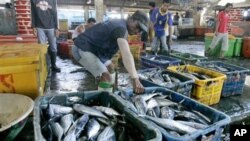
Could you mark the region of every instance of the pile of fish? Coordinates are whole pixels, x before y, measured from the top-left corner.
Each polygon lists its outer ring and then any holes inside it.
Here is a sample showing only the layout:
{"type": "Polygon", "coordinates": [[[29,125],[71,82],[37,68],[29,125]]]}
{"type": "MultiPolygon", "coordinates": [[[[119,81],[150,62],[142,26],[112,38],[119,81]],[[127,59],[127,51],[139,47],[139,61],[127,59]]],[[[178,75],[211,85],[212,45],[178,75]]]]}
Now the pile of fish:
{"type": "Polygon", "coordinates": [[[188,109],[181,105],[181,104],[186,99],[184,99],[179,103],[173,102],[171,96],[162,95],[162,93],[161,92],[139,95],[135,95],[135,94],[131,96],[126,95],[124,92],[120,92],[119,94],[123,99],[127,100],[128,105],[130,110],[136,113],[141,117],[153,122],[154,123],[161,128],[164,128],[166,132],[168,132],[173,135],[177,137],[187,134],[191,134],[200,129],[203,129],[207,127],[211,124],[212,124],[211,120],[209,118],[198,111],[192,109],[188,109]]]}
{"type": "Polygon", "coordinates": [[[43,137],[48,141],[114,141],[119,140],[123,141],[136,140],[144,140],[144,137],[140,131],[132,126],[132,124],[126,121],[124,115],[122,115],[115,110],[109,107],[90,105],[92,106],[88,106],[81,104],[73,104],[72,107],[64,106],[53,104],[49,104],[45,106],[42,106],[41,115],[41,120],[40,124],[43,137]]]}
{"type": "Polygon", "coordinates": [[[190,78],[192,78],[194,80],[204,80],[212,78],[209,74],[208,76],[205,72],[199,71],[201,72],[197,71],[192,72],[188,71],[187,67],[186,66],[183,68],[179,67],[177,68],[177,72],[179,72],[190,78]]]}
{"type": "Polygon", "coordinates": [[[153,57],[148,58],[149,60],[161,63],[169,63],[171,62],[167,60],[157,56],[153,56],[153,57]]]}
{"type": "Polygon", "coordinates": [[[152,82],[161,86],[162,86],[166,87],[171,88],[180,84],[181,82],[181,80],[176,77],[172,76],[169,75],[169,74],[161,72],[163,71],[159,69],[150,69],[147,71],[143,71],[142,69],[142,72],[138,72],[138,74],[141,79],[148,80],[152,82]]]}
{"type": "Polygon", "coordinates": [[[119,73],[118,76],[117,83],[118,89],[120,89],[125,90],[129,88],[133,88],[132,84],[131,79],[128,73],[119,73]]]}
{"type": "Polygon", "coordinates": [[[222,65],[216,64],[208,64],[203,66],[211,69],[214,70],[216,70],[221,72],[225,72],[234,71],[233,69],[222,65]]]}

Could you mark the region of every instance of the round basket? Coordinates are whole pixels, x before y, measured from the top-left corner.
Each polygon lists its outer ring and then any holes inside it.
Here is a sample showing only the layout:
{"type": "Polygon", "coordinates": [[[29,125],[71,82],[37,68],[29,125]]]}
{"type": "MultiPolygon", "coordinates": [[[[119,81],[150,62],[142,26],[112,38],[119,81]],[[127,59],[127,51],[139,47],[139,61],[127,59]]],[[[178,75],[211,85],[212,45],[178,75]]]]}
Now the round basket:
{"type": "Polygon", "coordinates": [[[3,141],[7,140],[10,141],[14,139],[22,129],[26,123],[28,115],[32,112],[34,105],[34,103],[32,99],[26,96],[18,94],[9,94],[5,93],[1,94],[0,92],[0,135],[1,141],[3,138],[3,141]]]}

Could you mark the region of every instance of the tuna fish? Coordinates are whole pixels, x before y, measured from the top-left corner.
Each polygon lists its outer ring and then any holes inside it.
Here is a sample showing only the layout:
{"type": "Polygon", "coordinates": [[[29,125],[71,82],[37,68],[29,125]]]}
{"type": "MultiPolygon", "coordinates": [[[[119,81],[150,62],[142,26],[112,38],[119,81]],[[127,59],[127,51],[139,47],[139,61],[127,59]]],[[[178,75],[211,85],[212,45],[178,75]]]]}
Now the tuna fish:
{"type": "Polygon", "coordinates": [[[98,110],[97,110],[94,108],[79,104],[74,104],[73,109],[79,113],[84,114],[88,114],[92,116],[99,117],[107,119],[109,118],[103,114],[103,113],[98,110]]]}
{"type": "Polygon", "coordinates": [[[120,116],[120,114],[116,111],[114,109],[102,106],[94,106],[92,107],[104,113],[109,116],[120,116]]]}
{"type": "Polygon", "coordinates": [[[116,141],[116,138],[115,133],[112,128],[108,126],[108,127],[105,128],[99,135],[97,139],[97,141],[116,141]]]}
{"type": "Polygon", "coordinates": [[[90,119],[87,125],[87,134],[88,140],[91,140],[96,136],[100,129],[100,124],[93,118],[91,119],[90,119]]]}
{"type": "Polygon", "coordinates": [[[178,133],[182,133],[184,134],[189,133],[189,134],[194,132],[197,130],[193,128],[179,123],[174,120],[168,119],[164,119],[152,117],[145,115],[139,115],[145,118],[154,122],[160,126],[166,129],[173,130],[173,131],[177,131],[178,133]]]}
{"type": "Polygon", "coordinates": [[[68,114],[66,115],[65,115],[61,118],[60,123],[60,124],[63,129],[63,133],[66,134],[73,122],[73,115],[72,114],[68,114]]]}

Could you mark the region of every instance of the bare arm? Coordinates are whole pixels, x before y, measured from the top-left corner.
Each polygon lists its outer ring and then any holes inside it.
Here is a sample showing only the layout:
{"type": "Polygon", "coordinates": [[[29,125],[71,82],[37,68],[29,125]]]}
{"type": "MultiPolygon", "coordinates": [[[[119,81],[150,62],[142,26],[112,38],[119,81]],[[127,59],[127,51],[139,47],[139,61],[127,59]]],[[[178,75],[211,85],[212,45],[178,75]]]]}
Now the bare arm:
{"type": "Polygon", "coordinates": [[[144,88],[140,82],[138,76],[135,66],[134,59],[130,51],[129,45],[126,39],[122,38],[118,38],[117,40],[119,48],[121,52],[123,63],[126,69],[130,75],[132,79],[133,85],[133,86],[135,93],[140,93],[144,92],[144,88]]]}
{"type": "Polygon", "coordinates": [[[121,52],[123,63],[125,67],[129,73],[132,78],[138,78],[138,75],[135,68],[134,59],[130,51],[129,45],[127,41],[128,40],[126,40],[123,38],[118,38],[117,40],[119,48],[121,52]]]}

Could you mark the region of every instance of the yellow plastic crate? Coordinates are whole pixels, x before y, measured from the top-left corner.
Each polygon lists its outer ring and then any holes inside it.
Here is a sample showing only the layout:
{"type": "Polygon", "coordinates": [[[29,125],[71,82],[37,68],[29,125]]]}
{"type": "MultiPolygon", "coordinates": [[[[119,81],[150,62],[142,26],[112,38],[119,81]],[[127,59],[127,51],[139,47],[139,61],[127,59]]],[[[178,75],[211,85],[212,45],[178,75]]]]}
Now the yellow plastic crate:
{"type": "Polygon", "coordinates": [[[18,93],[26,95],[34,99],[38,96],[39,96],[42,90],[40,83],[40,77],[39,66],[36,64],[31,64],[27,65],[23,65],[7,66],[1,66],[0,69],[0,93],[18,93]]]}
{"type": "Polygon", "coordinates": [[[142,50],[143,46],[143,43],[139,42],[137,43],[129,43],[130,49],[131,52],[135,60],[138,61],[140,58],[140,54],[142,50]]]}
{"type": "Polygon", "coordinates": [[[137,42],[141,41],[140,36],[138,35],[128,35],[128,42],[137,42]]]}
{"type": "Polygon", "coordinates": [[[168,67],[168,69],[173,71],[181,73],[182,70],[185,70],[189,72],[199,73],[203,73],[211,77],[210,79],[202,80],[195,80],[195,84],[193,89],[192,92],[192,96],[196,99],[202,103],[209,105],[215,104],[219,102],[223,85],[225,78],[226,80],[226,75],[225,75],[221,73],[196,66],[190,65],[184,65],[180,66],[176,66],[168,67]]]}
{"type": "Polygon", "coordinates": [[[69,27],[68,26],[68,19],[60,19],[59,22],[59,27],[60,31],[68,31],[69,27]]]}
{"type": "MultiPolygon", "coordinates": [[[[4,44],[0,45],[0,57],[1,61],[0,62],[0,66],[6,66],[4,67],[15,66],[19,66],[24,65],[35,64],[40,68],[38,69],[39,75],[39,79],[38,79],[40,87],[38,89],[40,90],[38,90],[40,94],[38,95],[43,95],[44,88],[45,86],[45,82],[47,78],[48,73],[47,68],[46,54],[47,52],[47,45],[43,45],[35,43],[28,43],[20,44],[6,43],[8,44],[4,44]]],[[[37,96],[37,91],[33,91],[33,93],[37,96]]],[[[27,88],[22,88],[25,89],[27,88]]]]}

